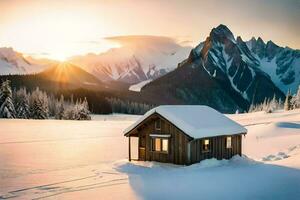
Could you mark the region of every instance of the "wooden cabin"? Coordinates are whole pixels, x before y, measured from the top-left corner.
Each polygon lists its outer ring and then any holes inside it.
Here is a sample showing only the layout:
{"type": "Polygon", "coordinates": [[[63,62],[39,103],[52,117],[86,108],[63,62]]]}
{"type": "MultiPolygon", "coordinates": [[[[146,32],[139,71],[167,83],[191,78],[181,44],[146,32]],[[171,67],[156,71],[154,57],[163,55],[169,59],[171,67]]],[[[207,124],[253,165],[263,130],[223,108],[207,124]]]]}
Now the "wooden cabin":
{"type": "Polygon", "coordinates": [[[211,158],[222,159],[229,159],[235,155],[242,155],[242,135],[246,134],[247,130],[242,126],[215,110],[207,106],[191,105],[168,105],[154,108],[148,112],[124,131],[124,135],[129,138],[129,161],[131,161],[131,137],[138,137],[138,160],[143,161],[153,161],[178,164],[183,165],[187,165],[199,162],[202,160],[211,158]]]}

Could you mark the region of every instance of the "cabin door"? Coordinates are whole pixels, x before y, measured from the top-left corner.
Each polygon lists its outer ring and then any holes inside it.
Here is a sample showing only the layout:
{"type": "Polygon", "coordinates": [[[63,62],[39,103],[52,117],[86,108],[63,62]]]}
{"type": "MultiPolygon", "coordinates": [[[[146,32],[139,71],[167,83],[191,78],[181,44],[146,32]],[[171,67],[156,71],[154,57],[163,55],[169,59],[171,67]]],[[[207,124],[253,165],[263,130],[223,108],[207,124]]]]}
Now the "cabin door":
{"type": "Polygon", "coordinates": [[[139,138],[139,160],[144,161],[146,160],[145,150],[146,144],[146,139],[145,135],[141,135],[139,138]]]}

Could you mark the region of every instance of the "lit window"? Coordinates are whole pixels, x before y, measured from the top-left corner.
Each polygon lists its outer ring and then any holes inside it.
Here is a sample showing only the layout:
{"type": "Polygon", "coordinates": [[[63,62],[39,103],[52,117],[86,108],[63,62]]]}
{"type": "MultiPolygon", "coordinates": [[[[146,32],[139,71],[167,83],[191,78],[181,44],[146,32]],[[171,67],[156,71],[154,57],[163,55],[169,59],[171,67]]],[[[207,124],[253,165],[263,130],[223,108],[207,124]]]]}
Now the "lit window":
{"type": "Polygon", "coordinates": [[[164,152],[168,152],[168,139],[162,139],[162,151],[164,152]]]}
{"type": "Polygon", "coordinates": [[[205,151],[209,151],[209,146],[210,142],[209,139],[205,139],[203,143],[203,150],[205,151]]]}
{"type": "Polygon", "coordinates": [[[155,151],[161,151],[161,139],[159,138],[155,138],[155,151]]]}
{"type": "Polygon", "coordinates": [[[159,119],[155,121],[155,129],[157,130],[161,130],[161,120],[159,119]]]}
{"type": "Polygon", "coordinates": [[[232,148],[232,138],[231,137],[227,137],[226,140],[226,147],[228,148],[232,148]]]}
{"type": "Polygon", "coordinates": [[[152,149],[153,151],[162,152],[168,153],[168,146],[169,140],[167,139],[157,138],[153,138],[152,143],[152,149]]]}

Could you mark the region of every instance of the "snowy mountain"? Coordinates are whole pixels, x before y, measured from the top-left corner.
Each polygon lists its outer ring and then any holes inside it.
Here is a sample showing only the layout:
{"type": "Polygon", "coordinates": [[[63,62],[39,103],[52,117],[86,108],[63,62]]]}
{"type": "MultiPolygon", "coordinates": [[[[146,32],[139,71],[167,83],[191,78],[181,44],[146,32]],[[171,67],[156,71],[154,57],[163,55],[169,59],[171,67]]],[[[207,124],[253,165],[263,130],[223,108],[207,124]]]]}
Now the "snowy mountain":
{"type": "Polygon", "coordinates": [[[273,83],[268,74],[261,70],[259,61],[249,49],[246,43],[239,37],[235,39],[231,31],[224,25],[220,25],[216,28],[212,29],[207,39],[192,50],[188,58],[182,62],[176,70],[150,83],[143,88],[142,91],[156,93],[160,96],[167,96],[174,99],[184,104],[205,104],[215,108],[220,111],[225,112],[233,112],[237,109],[246,110],[251,103],[261,103],[266,98],[271,99],[274,95],[282,100],[286,97],[273,83]]]}
{"type": "Polygon", "coordinates": [[[66,62],[67,63],[60,63],[52,67],[48,68],[42,72],[37,74],[39,76],[47,80],[62,84],[66,84],[71,85],[78,87],[91,86],[99,87],[104,87],[105,85],[99,80],[91,74],[85,71],[79,67],[66,62]]]}
{"type": "Polygon", "coordinates": [[[141,82],[150,79],[155,79],[175,69],[180,62],[187,57],[191,49],[190,47],[185,47],[178,44],[171,38],[155,36],[122,36],[118,37],[106,38],[109,40],[119,43],[122,47],[111,49],[104,53],[98,54],[90,54],[83,56],[78,56],[74,57],[69,61],[72,63],[78,65],[101,80],[116,80],[133,84],[141,82]]]}
{"type": "Polygon", "coordinates": [[[26,74],[39,72],[46,68],[49,65],[43,64],[39,64],[31,62],[25,58],[22,54],[15,51],[11,48],[10,48],[2,47],[4,48],[0,48],[0,75],[15,74],[26,74]]]}
{"type": "Polygon", "coordinates": [[[260,37],[257,39],[253,37],[252,39],[246,42],[247,46],[252,53],[255,58],[260,69],[267,73],[275,84],[278,87],[285,93],[290,89],[294,93],[296,92],[298,87],[300,84],[300,50],[294,50],[288,47],[283,48],[270,41],[269,40],[266,44],[260,37]]]}

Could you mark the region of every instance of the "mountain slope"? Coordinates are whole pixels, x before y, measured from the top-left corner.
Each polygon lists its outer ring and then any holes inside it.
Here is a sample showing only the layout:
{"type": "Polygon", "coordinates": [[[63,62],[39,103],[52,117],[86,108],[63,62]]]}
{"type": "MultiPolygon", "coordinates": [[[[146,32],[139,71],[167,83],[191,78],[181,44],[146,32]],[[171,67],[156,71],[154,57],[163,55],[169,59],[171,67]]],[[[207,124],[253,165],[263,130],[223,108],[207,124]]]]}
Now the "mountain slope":
{"type": "Polygon", "coordinates": [[[284,99],[284,95],[273,83],[267,74],[258,68],[258,62],[251,53],[246,44],[239,38],[236,40],[230,30],[223,24],[212,30],[209,36],[204,43],[201,43],[191,51],[190,56],[180,64],[178,68],[172,72],[146,85],[142,90],[146,92],[156,92],[160,96],[167,96],[180,100],[186,104],[205,104],[215,108],[223,112],[233,112],[237,109],[246,110],[251,103],[261,103],[266,98],[272,98],[274,94],[278,98],[284,99]]]}
{"type": "Polygon", "coordinates": [[[72,58],[70,62],[82,67],[82,68],[91,73],[101,80],[117,80],[119,81],[133,84],[150,79],[155,79],[176,68],[179,62],[180,62],[187,57],[191,49],[190,47],[184,47],[178,44],[172,39],[166,37],[152,36],[120,36],[116,37],[108,38],[108,40],[119,43],[122,47],[111,49],[104,53],[98,54],[89,54],[85,56],[77,56],[72,58]]]}
{"type": "Polygon", "coordinates": [[[20,88],[25,87],[30,90],[34,89],[38,87],[43,90],[48,91],[53,91],[84,88],[82,89],[89,89],[97,91],[108,91],[114,88],[107,85],[99,80],[91,74],[74,65],[67,63],[60,63],[48,68],[42,72],[33,74],[17,75],[0,75],[0,80],[10,80],[13,88],[20,88]]]}
{"type": "Polygon", "coordinates": [[[43,64],[43,65],[35,63],[33,63],[26,59],[22,54],[15,51],[11,48],[10,48],[2,47],[4,48],[0,48],[0,73],[1,75],[14,74],[26,74],[39,72],[46,68],[49,65],[43,64]]]}
{"type": "Polygon", "coordinates": [[[271,41],[269,41],[266,43],[260,38],[257,39],[253,38],[245,43],[254,55],[258,63],[260,69],[269,74],[269,75],[276,86],[286,93],[290,89],[292,93],[296,93],[297,89],[300,84],[300,50],[294,50],[290,48],[286,47],[280,47],[271,41]]]}
{"type": "Polygon", "coordinates": [[[69,63],[60,63],[56,65],[52,67],[51,67],[40,73],[38,75],[45,79],[56,82],[64,84],[70,84],[76,86],[104,86],[104,84],[98,79],[91,74],[76,66],[69,63]]]}

